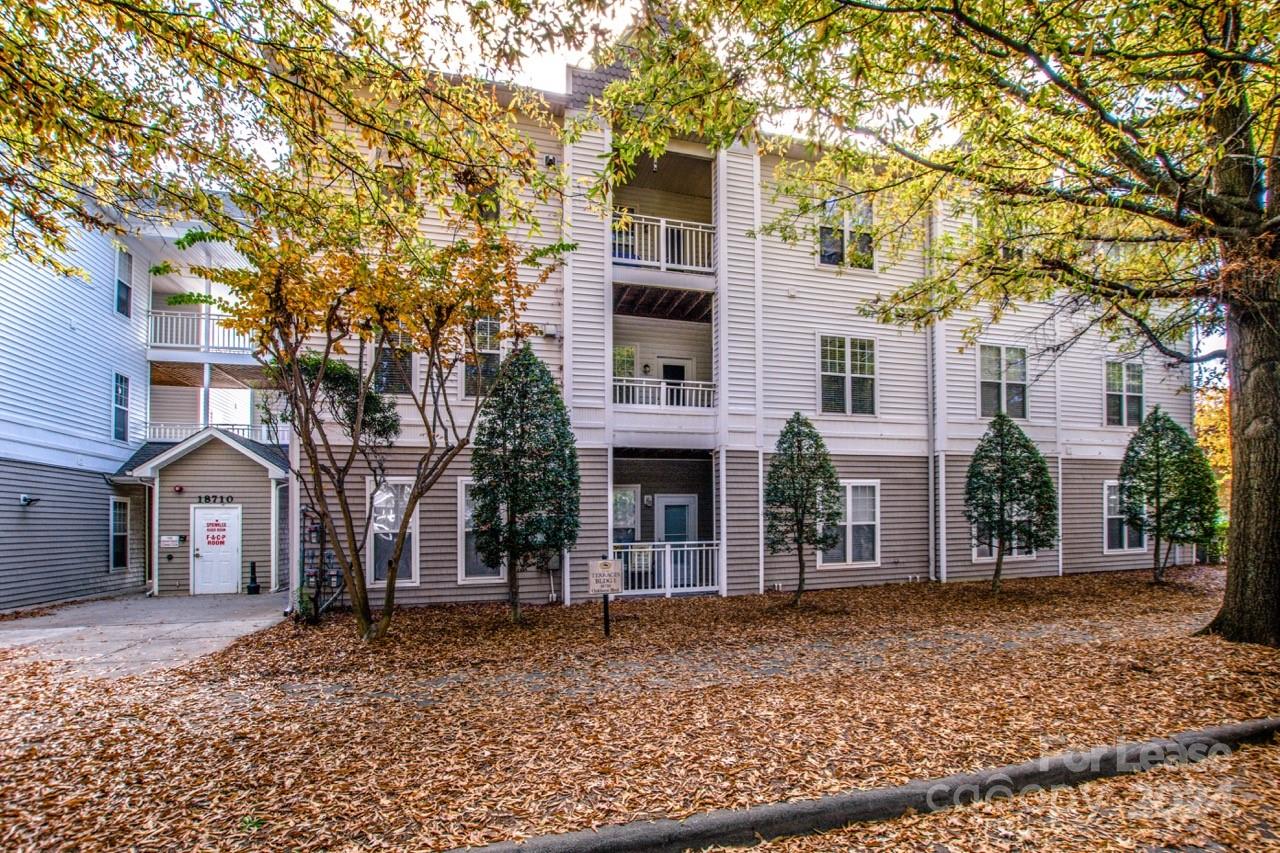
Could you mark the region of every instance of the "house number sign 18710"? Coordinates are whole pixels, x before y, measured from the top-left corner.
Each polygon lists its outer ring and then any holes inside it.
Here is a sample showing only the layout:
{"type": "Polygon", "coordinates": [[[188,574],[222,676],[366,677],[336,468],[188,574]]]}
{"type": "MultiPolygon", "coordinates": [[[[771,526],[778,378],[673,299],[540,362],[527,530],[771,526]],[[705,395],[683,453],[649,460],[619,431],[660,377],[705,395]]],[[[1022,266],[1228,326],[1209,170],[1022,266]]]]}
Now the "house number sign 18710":
{"type": "Polygon", "coordinates": [[[197,496],[197,502],[203,504],[227,504],[234,503],[234,495],[230,495],[202,494],[197,496]]]}

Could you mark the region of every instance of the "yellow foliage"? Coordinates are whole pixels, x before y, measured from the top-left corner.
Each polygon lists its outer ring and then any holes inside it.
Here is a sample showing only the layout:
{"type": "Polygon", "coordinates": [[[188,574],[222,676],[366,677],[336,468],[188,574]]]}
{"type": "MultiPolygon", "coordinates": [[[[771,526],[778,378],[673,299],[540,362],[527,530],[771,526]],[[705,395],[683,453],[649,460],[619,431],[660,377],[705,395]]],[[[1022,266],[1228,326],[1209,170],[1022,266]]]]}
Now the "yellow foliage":
{"type": "Polygon", "coordinates": [[[1218,482],[1220,504],[1224,510],[1229,510],[1231,497],[1232,471],[1230,418],[1230,397],[1228,389],[1220,387],[1200,389],[1197,393],[1195,427],[1197,440],[1207,456],[1218,482]]]}

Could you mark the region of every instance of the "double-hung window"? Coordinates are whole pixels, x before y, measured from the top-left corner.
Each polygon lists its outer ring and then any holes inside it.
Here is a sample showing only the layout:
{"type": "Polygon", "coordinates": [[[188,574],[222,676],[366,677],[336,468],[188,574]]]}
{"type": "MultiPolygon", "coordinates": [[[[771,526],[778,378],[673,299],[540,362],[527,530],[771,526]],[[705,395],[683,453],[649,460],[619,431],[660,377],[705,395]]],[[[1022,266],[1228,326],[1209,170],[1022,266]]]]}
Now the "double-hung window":
{"type": "Polygon", "coordinates": [[[373,380],[373,388],[377,393],[394,394],[409,394],[412,388],[413,372],[413,353],[407,343],[407,337],[400,333],[388,333],[377,351],[373,380]]]}
{"type": "Polygon", "coordinates": [[[1104,483],[1105,551],[1121,551],[1132,550],[1145,551],[1146,546],[1145,532],[1138,527],[1128,524],[1124,510],[1122,491],[1117,481],[1108,481],[1104,483]]]}
{"type": "Polygon", "coordinates": [[[459,562],[458,579],[459,583],[489,582],[504,580],[506,576],[501,565],[494,566],[486,563],[477,549],[474,513],[473,486],[471,480],[461,479],[459,483],[459,562]]]}
{"type": "Polygon", "coordinates": [[[111,571],[128,567],[129,539],[129,503],[128,499],[112,497],[110,507],[110,558],[109,567],[111,571]]]}
{"type": "Polygon", "coordinates": [[[1027,418],[1027,383],[1026,348],[985,344],[980,346],[980,415],[985,418],[993,417],[1002,412],[1012,418],[1023,419],[1027,418]]]}
{"type": "Polygon", "coordinates": [[[129,378],[121,374],[114,374],[113,385],[113,404],[112,437],[118,441],[129,441],[129,425],[130,385],[129,378]]]}
{"type": "Polygon", "coordinates": [[[872,225],[872,209],[869,200],[859,199],[852,210],[842,210],[835,201],[825,202],[819,219],[818,232],[819,251],[818,260],[821,265],[874,269],[872,225]]]}
{"type": "Polygon", "coordinates": [[[823,414],[859,414],[874,415],[876,411],[875,362],[875,341],[871,339],[822,335],[819,342],[820,380],[820,409],[823,414]]]}
{"type": "Polygon", "coordinates": [[[840,522],[834,527],[835,542],[831,547],[820,552],[820,565],[877,565],[879,561],[880,525],[879,480],[851,480],[841,482],[840,498],[841,508],[840,522]]]}
{"type": "Polygon", "coordinates": [[[128,251],[120,250],[117,254],[115,300],[116,312],[126,317],[131,317],[133,298],[133,256],[128,251]]]}
{"type": "Polygon", "coordinates": [[[1144,405],[1144,387],[1143,364],[1134,362],[1106,362],[1106,423],[1110,426],[1136,426],[1141,423],[1144,405]]]}
{"type": "MultiPolygon", "coordinates": [[[[983,561],[994,561],[996,556],[996,545],[995,538],[985,525],[979,524],[972,529],[973,537],[973,558],[974,562],[983,561]]],[[[1005,542],[1005,552],[1006,558],[1017,559],[1031,559],[1035,557],[1037,551],[1026,543],[1023,536],[1016,529],[1012,541],[1005,542]]]]}
{"type": "MultiPolygon", "coordinates": [[[[395,542],[406,514],[413,482],[412,478],[389,478],[372,491],[370,517],[369,577],[374,584],[386,584],[390,561],[394,553],[395,542]]],[[[418,514],[416,506],[407,526],[403,547],[397,565],[397,584],[418,584],[418,514]]],[[[374,482],[371,477],[368,482],[371,490],[374,482]]]]}
{"type": "Polygon", "coordinates": [[[476,321],[474,330],[475,352],[475,360],[466,364],[464,378],[464,396],[469,397],[478,397],[486,395],[492,388],[497,378],[500,362],[500,325],[498,320],[490,318],[481,318],[476,321]]]}

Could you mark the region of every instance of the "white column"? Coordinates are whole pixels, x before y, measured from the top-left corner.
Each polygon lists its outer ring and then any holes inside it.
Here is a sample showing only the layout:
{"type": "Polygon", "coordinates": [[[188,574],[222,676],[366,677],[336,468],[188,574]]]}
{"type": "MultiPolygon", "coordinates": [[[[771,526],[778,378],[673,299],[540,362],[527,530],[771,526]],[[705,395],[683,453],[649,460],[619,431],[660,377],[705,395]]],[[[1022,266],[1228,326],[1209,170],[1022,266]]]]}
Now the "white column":
{"type": "Polygon", "coordinates": [[[210,363],[203,364],[203,371],[201,395],[201,426],[206,428],[210,424],[212,368],[210,363]]]}

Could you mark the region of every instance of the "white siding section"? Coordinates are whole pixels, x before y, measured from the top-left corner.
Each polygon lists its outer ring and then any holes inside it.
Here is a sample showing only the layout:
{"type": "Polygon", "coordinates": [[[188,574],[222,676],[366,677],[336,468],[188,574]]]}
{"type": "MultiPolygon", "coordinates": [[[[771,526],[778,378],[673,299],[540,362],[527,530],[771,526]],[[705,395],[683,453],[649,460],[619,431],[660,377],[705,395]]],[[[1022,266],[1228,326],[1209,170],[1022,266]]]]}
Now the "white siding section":
{"type": "Polygon", "coordinates": [[[614,192],[614,206],[629,206],[635,214],[640,215],[706,223],[712,223],[712,199],[693,195],[641,187],[621,186],[614,192]]]}
{"type": "Polygon", "coordinates": [[[584,193],[596,178],[599,159],[609,150],[608,132],[602,128],[585,132],[568,154],[569,175],[571,183],[568,239],[577,244],[570,272],[572,280],[565,321],[572,324],[567,357],[572,371],[570,409],[580,442],[599,446],[605,443],[605,413],[610,354],[607,347],[612,314],[611,265],[608,248],[610,225],[603,212],[589,204],[584,193]]]}
{"type": "Polygon", "coordinates": [[[687,358],[693,360],[693,370],[689,378],[699,381],[712,381],[713,370],[711,334],[711,325],[706,323],[675,321],[652,318],[618,315],[613,318],[613,342],[615,346],[632,345],[636,347],[636,375],[643,378],[642,367],[648,363],[652,369],[651,377],[661,377],[658,358],[687,358]]]}

